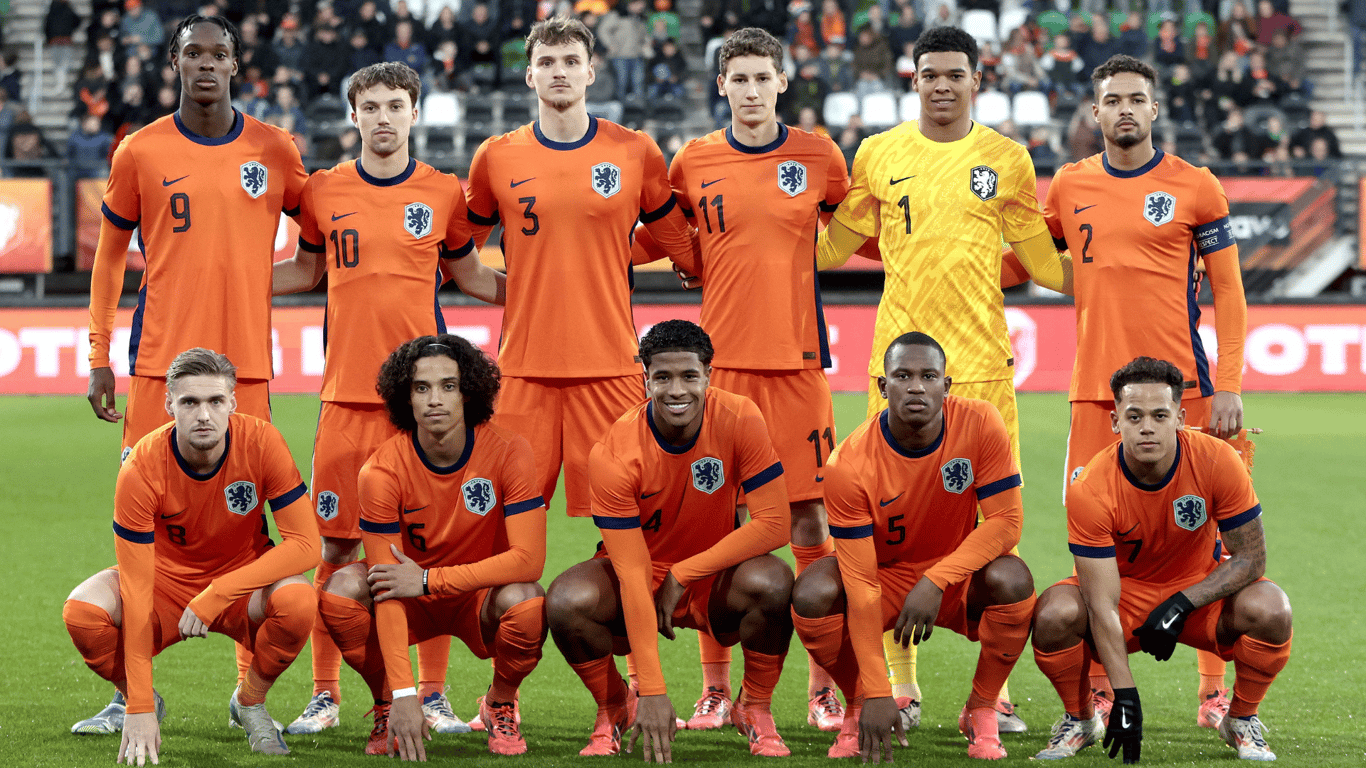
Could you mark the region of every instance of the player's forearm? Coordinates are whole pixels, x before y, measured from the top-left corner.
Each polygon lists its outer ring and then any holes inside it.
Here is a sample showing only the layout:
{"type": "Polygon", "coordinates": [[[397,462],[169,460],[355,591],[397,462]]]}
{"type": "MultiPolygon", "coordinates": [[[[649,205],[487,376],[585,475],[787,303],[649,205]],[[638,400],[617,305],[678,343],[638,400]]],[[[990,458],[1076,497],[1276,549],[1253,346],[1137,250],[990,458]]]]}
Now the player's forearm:
{"type": "Polygon", "coordinates": [[[1240,393],[1244,360],[1244,346],[1247,333],[1247,307],[1237,246],[1232,245],[1204,257],[1213,296],[1218,354],[1215,387],[1218,391],[1240,393]]]}
{"type": "Polygon", "coordinates": [[[969,578],[993,560],[1006,554],[1020,542],[1023,518],[1021,493],[1018,487],[993,495],[980,503],[984,519],[955,550],[927,571],[925,576],[941,589],[969,578]]]}
{"type": "Polygon", "coordinates": [[[850,229],[836,219],[832,219],[827,227],[818,235],[816,253],[817,270],[829,269],[843,265],[864,243],[868,238],[850,229]]]}
{"type": "Polygon", "coordinates": [[[1000,281],[1000,287],[1004,289],[1014,287],[1029,281],[1030,277],[1028,271],[1020,261],[1013,248],[1007,245],[1002,254],[1002,267],[1000,281]]]}
{"type": "Polygon", "coordinates": [[[189,606],[206,624],[211,623],[231,604],[242,597],[287,577],[301,574],[316,566],[321,556],[321,544],[309,497],[305,495],[273,514],[282,540],[257,559],[213,580],[208,587],[191,601],[189,606]]]}
{"type": "Polygon", "coordinates": [[[1234,530],[1222,533],[1225,545],[1232,554],[1228,559],[1224,560],[1202,581],[1182,591],[1195,607],[1201,607],[1232,595],[1261,578],[1265,574],[1266,554],[1263,528],[1260,519],[1255,519],[1234,530]]]}
{"type": "Polygon", "coordinates": [[[507,519],[508,550],[474,563],[432,568],[428,570],[428,589],[433,594],[456,594],[512,583],[528,583],[538,581],[543,573],[546,554],[546,512],[544,507],[520,513],[507,519]]]}
{"type": "Polygon", "coordinates": [[[401,600],[387,600],[374,604],[374,618],[381,654],[384,658],[386,681],[391,691],[415,686],[411,660],[409,656],[408,629],[405,610],[401,600]]]}
{"type": "MultiPolygon", "coordinates": [[[[121,628],[127,689],[127,713],[134,714],[154,711],[152,660],[155,653],[153,633],[153,588],[155,580],[155,545],[151,543],[136,543],[116,535],[115,542],[116,560],[118,564],[122,618],[121,628]]],[[[166,630],[173,632],[177,630],[173,627],[166,630]]]]}
{"type": "Polygon", "coordinates": [[[487,303],[501,306],[506,304],[506,275],[483,264],[477,251],[474,250],[461,258],[444,260],[455,282],[462,292],[487,303]]]}
{"type": "Polygon", "coordinates": [[[1058,253],[1054,245],[1053,238],[1047,229],[1039,234],[1011,245],[1014,252],[1035,283],[1049,289],[1069,295],[1073,294],[1073,276],[1070,256],[1058,253]]]}
{"type": "Polygon", "coordinates": [[[871,538],[855,539],[834,538],[834,545],[846,601],[846,627],[853,652],[859,664],[859,682],[865,696],[871,698],[891,695],[891,688],[886,674],[882,643],[881,586],[877,578],[875,547],[871,538]]]}
{"type": "Polygon", "coordinates": [[[320,254],[308,252],[301,245],[290,259],[275,263],[272,267],[272,296],[279,296],[311,290],[318,284],[325,270],[325,263],[320,254]]]}
{"type": "Polygon", "coordinates": [[[109,367],[110,341],[126,268],[127,252],[132,233],[113,224],[107,219],[102,219],[100,234],[91,275],[89,334],[90,346],[89,360],[92,368],[109,367]]]}
{"type": "Polygon", "coordinates": [[[678,581],[684,586],[758,556],[769,553],[787,544],[790,539],[791,516],[784,478],[780,476],[745,496],[752,518],[708,549],[672,566],[670,570],[678,581]]]}
{"type": "Polygon", "coordinates": [[[1115,558],[1096,558],[1074,557],[1079,586],[1088,614],[1088,625],[1097,654],[1105,668],[1114,688],[1128,688],[1135,687],[1128,663],[1126,640],[1118,609],[1122,585],[1115,558]]]}
{"type": "MultiPolygon", "coordinates": [[[[637,237],[644,235],[650,244],[646,247],[645,254],[658,253],[662,256],[654,256],[651,261],[665,256],[673,263],[693,275],[702,275],[702,262],[700,254],[700,243],[696,233],[678,207],[674,206],[666,215],[657,220],[643,224],[637,231],[637,237]]],[[[633,260],[636,255],[633,249],[633,260]]]]}
{"type": "Polygon", "coordinates": [[[621,530],[601,529],[603,543],[618,579],[623,616],[639,682],[639,695],[644,696],[666,694],[667,690],[659,657],[657,629],[658,625],[651,588],[653,583],[652,565],[648,548],[639,528],[621,530]]]}

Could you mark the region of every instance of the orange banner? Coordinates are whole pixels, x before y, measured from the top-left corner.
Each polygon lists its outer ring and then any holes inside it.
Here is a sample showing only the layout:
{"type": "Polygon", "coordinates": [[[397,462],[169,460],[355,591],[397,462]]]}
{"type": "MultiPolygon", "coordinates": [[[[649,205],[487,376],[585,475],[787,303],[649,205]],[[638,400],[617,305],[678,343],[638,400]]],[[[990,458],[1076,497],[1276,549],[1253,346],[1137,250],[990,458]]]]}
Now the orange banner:
{"type": "Polygon", "coordinates": [[[0,273],[45,273],[52,271],[52,185],[49,179],[0,179],[0,273]]]}

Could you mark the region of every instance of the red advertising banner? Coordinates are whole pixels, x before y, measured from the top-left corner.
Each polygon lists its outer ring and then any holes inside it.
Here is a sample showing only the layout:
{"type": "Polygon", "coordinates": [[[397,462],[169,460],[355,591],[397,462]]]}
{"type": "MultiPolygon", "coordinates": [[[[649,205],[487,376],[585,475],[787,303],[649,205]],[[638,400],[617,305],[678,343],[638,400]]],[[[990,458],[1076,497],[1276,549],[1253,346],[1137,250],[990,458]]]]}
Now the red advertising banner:
{"type": "Polygon", "coordinates": [[[0,273],[46,273],[52,271],[52,185],[49,179],[0,179],[0,273]]]}
{"type": "MultiPolygon", "coordinates": [[[[1366,391],[1366,305],[1345,306],[1251,306],[1249,310],[1244,387],[1245,391],[1366,391]]],[[[0,309],[0,394],[83,394],[87,389],[88,365],[87,311],[68,307],[64,309],[0,309]]],[[[1019,306],[1006,309],[1016,360],[1016,387],[1022,391],[1066,391],[1070,380],[1075,344],[1075,313],[1071,306],[1019,306]]],[[[323,311],[321,307],[276,308],[273,333],[275,378],[273,392],[313,393],[319,391],[323,366],[323,311]]],[[[833,362],[827,373],[834,391],[866,392],[866,363],[871,351],[874,305],[826,307],[833,362]]],[[[494,355],[501,324],[501,309],[488,307],[448,307],[443,310],[448,327],[494,355]]],[[[643,305],[635,308],[636,325],[642,333],[652,324],[670,318],[698,319],[698,305],[643,305]]],[[[131,310],[120,310],[113,335],[113,357],[120,393],[127,390],[127,351],[131,310]]],[[[1217,348],[1210,311],[1206,313],[1200,331],[1206,349],[1212,356],[1217,348]]]]}

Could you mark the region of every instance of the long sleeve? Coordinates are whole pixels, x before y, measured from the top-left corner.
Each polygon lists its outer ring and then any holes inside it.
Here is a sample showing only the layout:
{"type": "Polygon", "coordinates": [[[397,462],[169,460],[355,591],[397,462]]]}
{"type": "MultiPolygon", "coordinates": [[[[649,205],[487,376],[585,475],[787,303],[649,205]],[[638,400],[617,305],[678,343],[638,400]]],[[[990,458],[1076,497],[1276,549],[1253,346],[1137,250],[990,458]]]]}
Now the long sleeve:
{"type": "Polygon", "coordinates": [[[124,229],[105,217],[102,222],[91,278],[89,313],[90,368],[110,367],[110,340],[125,273],[127,260],[127,251],[132,235],[131,229],[124,229]]]}
{"type": "Polygon", "coordinates": [[[1206,271],[1213,292],[1218,353],[1215,390],[1240,393],[1244,360],[1244,346],[1247,333],[1247,306],[1242,280],[1238,248],[1235,244],[1204,256],[1206,271]]]}
{"type": "Polygon", "coordinates": [[[536,497],[533,508],[508,516],[506,520],[509,549],[493,556],[473,563],[432,568],[428,571],[428,589],[432,594],[451,595],[504,584],[538,581],[543,573],[546,554],[546,531],[547,525],[546,508],[540,497],[536,497]]]}
{"type": "Polygon", "coordinates": [[[979,501],[984,519],[953,552],[942,559],[926,572],[925,576],[942,589],[965,580],[995,559],[1007,553],[1018,544],[1021,536],[1023,516],[1021,487],[1016,486],[979,501]]]}
{"type": "Polygon", "coordinates": [[[866,698],[891,696],[890,682],[887,677],[882,642],[881,585],[877,578],[876,550],[870,534],[859,538],[834,537],[834,542],[840,575],[846,599],[846,624],[852,648],[859,665],[859,687],[866,698]]]}
{"type": "Polygon", "coordinates": [[[710,548],[674,565],[671,570],[676,579],[684,586],[753,558],[773,551],[787,544],[790,538],[790,507],[785,479],[779,475],[752,489],[746,487],[746,503],[750,512],[751,520],[730,533],[710,548]]]}
{"type": "Polygon", "coordinates": [[[602,539],[619,583],[623,616],[639,682],[639,694],[645,696],[667,694],[667,689],[659,657],[656,612],[651,588],[653,583],[652,562],[637,516],[635,528],[600,528],[602,539]]]}

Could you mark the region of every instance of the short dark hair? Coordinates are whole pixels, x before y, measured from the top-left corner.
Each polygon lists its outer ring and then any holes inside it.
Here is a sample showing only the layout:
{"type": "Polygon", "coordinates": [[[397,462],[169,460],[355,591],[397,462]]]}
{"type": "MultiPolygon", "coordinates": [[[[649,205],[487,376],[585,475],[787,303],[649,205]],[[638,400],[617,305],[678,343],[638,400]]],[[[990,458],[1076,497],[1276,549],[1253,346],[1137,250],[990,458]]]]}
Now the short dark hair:
{"type": "Polygon", "coordinates": [[[725,77],[729,60],[742,56],[765,56],[772,60],[777,73],[783,73],[783,48],[781,42],[766,30],[755,27],[748,27],[735,31],[718,49],[718,72],[725,77]]]}
{"type": "Polygon", "coordinates": [[[391,421],[398,429],[411,433],[417,429],[411,402],[413,378],[416,362],[425,357],[445,356],[456,361],[460,374],[459,388],[464,400],[464,419],[467,427],[472,428],[488,421],[494,411],[493,405],[500,387],[500,369],[486,354],[462,337],[444,333],[433,336],[423,336],[406,342],[393,351],[382,365],[377,379],[376,390],[384,401],[391,421]]]}
{"type": "Polygon", "coordinates": [[[961,52],[968,56],[970,71],[975,71],[979,60],[979,51],[976,39],[958,27],[944,26],[931,28],[924,31],[915,42],[913,55],[916,68],[918,69],[920,57],[925,53],[940,52],[961,52]]]}
{"type": "Polygon", "coordinates": [[[193,14],[184,18],[176,27],[168,48],[168,59],[171,54],[178,55],[181,45],[181,37],[196,25],[202,23],[210,23],[219,26],[230,39],[233,60],[240,60],[241,42],[241,37],[236,27],[228,20],[220,16],[206,16],[198,14],[193,14]]]}
{"type": "Polygon", "coordinates": [[[888,346],[884,354],[883,365],[885,372],[893,350],[900,346],[924,346],[936,350],[940,355],[946,369],[947,367],[947,356],[939,342],[927,334],[917,331],[911,331],[903,334],[894,339],[888,346]]]}
{"type": "Polygon", "coordinates": [[[640,339],[639,354],[643,365],[647,370],[654,355],[666,352],[695,352],[703,365],[709,365],[714,357],[714,349],[709,335],[697,324],[685,320],[671,319],[656,324],[640,339]]]}
{"type": "Polygon", "coordinates": [[[531,27],[525,40],[525,49],[528,60],[532,57],[536,45],[560,45],[578,42],[583,44],[587,55],[591,57],[595,44],[595,36],[582,21],[572,16],[558,15],[537,22],[531,27]]]}
{"type": "Polygon", "coordinates": [[[347,101],[352,110],[356,110],[356,99],[360,92],[379,85],[398,90],[404,90],[408,92],[413,107],[418,106],[421,90],[421,82],[417,73],[406,64],[399,62],[381,62],[364,67],[353,74],[349,81],[347,91],[347,101]]]}
{"type": "Polygon", "coordinates": [[[1132,73],[1140,75],[1148,81],[1151,90],[1155,93],[1157,85],[1157,73],[1153,67],[1139,59],[1125,54],[1116,54],[1094,69],[1091,76],[1091,80],[1094,92],[1098,97],[1102,81],[1119,73],[1132,73]]]}
{"type": "Polygon", "coordinates": [[[1131,384],[1153,383],[1166,384],[1171,388],[1173,401],[1179,404],[1184,390],[1184,377],[1180,369],[1172,363],[1167,361],[1141,355],[1120,368],[1110,377],[1110,386],[1116,405],[1120,401],[1123,388],[1131,384]]]}

